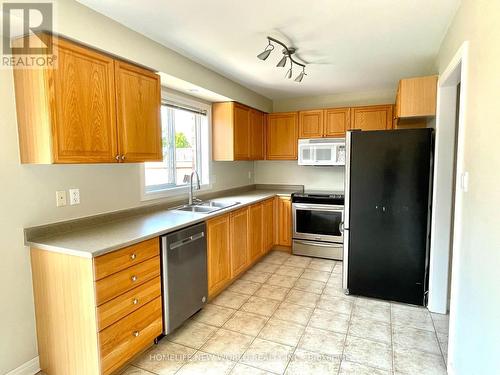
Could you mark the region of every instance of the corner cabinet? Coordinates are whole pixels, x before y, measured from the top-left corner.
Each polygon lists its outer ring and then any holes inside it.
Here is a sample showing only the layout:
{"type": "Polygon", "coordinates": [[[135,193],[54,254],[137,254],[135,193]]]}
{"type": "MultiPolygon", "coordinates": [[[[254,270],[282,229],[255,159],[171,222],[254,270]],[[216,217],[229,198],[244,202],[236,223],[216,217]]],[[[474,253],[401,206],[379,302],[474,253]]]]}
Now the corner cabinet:
{"type": "Polygon", "coordinates": [[[58,63],[57,69],[13,69],[17,114],[21,163],[53,164],[137,162],[162,160],[160,110],[161,105],[160,92],[160,79],[158,75],[144,68],[120,61],[103,53],[56,36],[53,41],[58,63]]]}
{"type": "Polygon", "coordinates": [[[252,160],[259,160],[264,159],[264,113],[239,103],[231,102],[223,102],[219,103],[214,103],[212,107],[212,139],[213,161],[219,161],[252,160]]]}
{"type": "Polygon", "coordinates": [[[298,112],[287,112],[285,113],[275,113],[267,115],[267,130],[266,134],[267,142],[266,155],[268,160],[297,160],[298,142],[298,112]]]}

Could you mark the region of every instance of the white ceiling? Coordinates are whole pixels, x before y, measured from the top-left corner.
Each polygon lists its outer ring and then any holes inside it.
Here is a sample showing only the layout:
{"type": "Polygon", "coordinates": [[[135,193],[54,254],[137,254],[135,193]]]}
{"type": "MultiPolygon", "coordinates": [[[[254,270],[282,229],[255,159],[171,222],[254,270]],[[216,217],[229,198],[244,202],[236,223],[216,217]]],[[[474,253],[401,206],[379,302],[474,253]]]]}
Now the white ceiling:
{"type": "MultiPolygon", "coordinates": [[[[441,42],[460,0],[258,0],[246,1],[224,0],[145,0],[141,1],[105,0],[78,0],[86,5],[213,70],[271,99],[389,89],[394,89],[399,78],[434,73],[434,62],[441,42]],[[265,62],[255,58],[267,45],[266,35],[273,36],[297,48],[297,56],[307,64],[307,76],[300,84],[284,78],[287,68],[274,67],[282,56],[278,47],[265,62]]],[[[300,72],[296,68],[294,77],[300,72]]]]}

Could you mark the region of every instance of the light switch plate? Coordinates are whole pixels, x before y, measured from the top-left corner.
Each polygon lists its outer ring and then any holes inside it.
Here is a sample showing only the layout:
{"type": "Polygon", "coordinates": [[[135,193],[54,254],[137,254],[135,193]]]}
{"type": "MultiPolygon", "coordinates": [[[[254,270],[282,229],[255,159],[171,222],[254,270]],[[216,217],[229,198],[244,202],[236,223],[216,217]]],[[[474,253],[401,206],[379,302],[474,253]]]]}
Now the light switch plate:
{"type": "Polygon", "coordinates": [[[56,191],[56,206],[58,207],[62,207],[67,205],[67,197],[65,189],[64,191],[56,191]]]}
{"type": "Polygon", "coordinates": [[[69,199],[70,205],[76,205],[80,204],[80,194],[79,189],[69,189],[69,199]]]}

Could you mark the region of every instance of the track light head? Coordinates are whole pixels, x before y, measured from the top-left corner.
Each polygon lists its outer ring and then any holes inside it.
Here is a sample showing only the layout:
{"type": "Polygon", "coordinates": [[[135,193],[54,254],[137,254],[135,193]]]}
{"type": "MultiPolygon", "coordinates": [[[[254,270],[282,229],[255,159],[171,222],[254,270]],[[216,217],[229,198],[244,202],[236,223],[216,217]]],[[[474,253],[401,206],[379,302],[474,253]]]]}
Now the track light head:
{"type": "Polygon", "coordinates": [[[281,60],[280,60],[276,66],[277,67],[284,67],[286,65],[288,56],[286,55],[284,55],[281,60]]]}
{"type": "Polygon", "coordinates": [[[293,74],[293,68],[294,64],[303,68],[302,72],[295,78],[294,82],[301,82],[304,76],[306,75],[305,70],[306,65],[296,60],[293,56],[296,52],[296,48],[292,47],[288,47],[282,42],[272,37],[268,36],[268,44],[264,50],[264,51],[256,56],[261,60],[266,60],[274,49],[275,45],[272,43],[274,43],[283,47],[282,54],[283,52],[283,56],[280,60],[276,66],[279,67],[285,67],[289,61],[290,63],[290,69],[286,72],[285,78],[291,79],[293,74]]]}
{"type": "Polygon", "coordinates": [[[303,72],[301,72],[295,79],[294,81],[297,82],[301,82],[304,77],[306,74],[303,72]]]}
{"type": "Polygon", "coordinates": [[[272,50],[273,49],[267,49],[265,50],[256,56],[258,57],[258,58],[262,60],[266,60],[270,54],[272,50]]]}

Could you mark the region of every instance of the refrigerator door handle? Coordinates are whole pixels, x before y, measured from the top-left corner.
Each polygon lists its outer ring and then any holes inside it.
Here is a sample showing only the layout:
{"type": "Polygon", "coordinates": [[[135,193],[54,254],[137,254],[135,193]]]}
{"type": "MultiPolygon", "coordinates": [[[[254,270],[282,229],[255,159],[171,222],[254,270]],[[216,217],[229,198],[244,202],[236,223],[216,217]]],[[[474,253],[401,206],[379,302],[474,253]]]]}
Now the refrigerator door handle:
{"type": "Polygon", "coordinates": [[[348,276],[349,254],[349,242],[350,204],[350,175],[351,165],[352,132],[347,130],[346,137],[345,160],[345,188],[344,195],[345,199],[344,208],[343,235],[344,239],[343,254],[343,264],[342,285],[343,289],[348,290],[348,276]]]}

